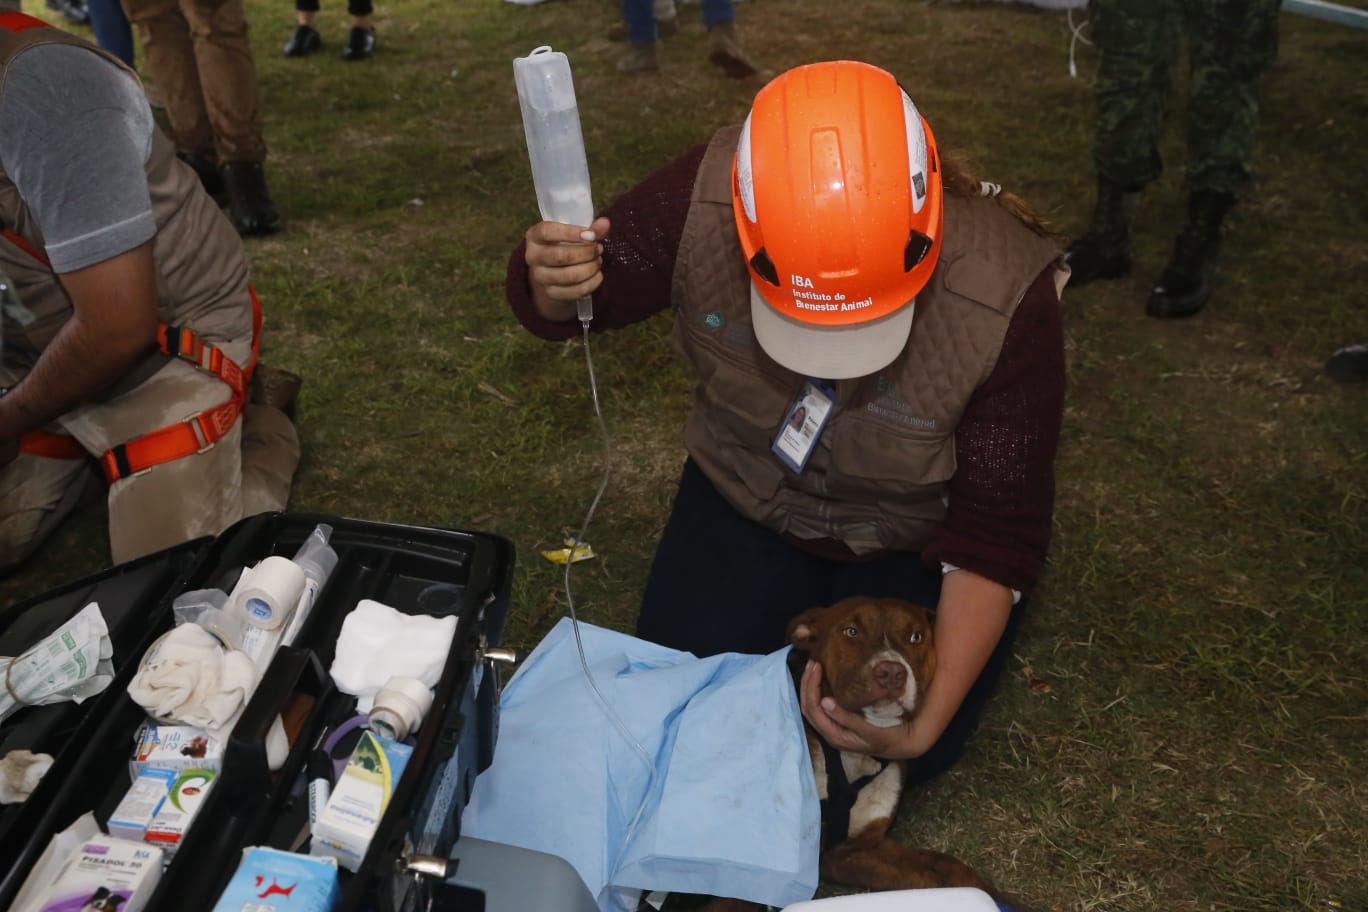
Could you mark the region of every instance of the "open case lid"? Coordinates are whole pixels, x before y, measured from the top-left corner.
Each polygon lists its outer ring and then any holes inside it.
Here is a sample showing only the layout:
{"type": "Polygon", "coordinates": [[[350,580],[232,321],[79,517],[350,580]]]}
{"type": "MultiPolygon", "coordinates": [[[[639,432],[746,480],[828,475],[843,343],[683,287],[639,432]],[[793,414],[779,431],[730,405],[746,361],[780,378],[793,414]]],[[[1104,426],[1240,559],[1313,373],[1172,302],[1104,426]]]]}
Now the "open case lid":
{"type": "MultiPolygon", "coordinates": [[[[0,807],[0,908],[7,908],[51,837],[90,810],[103,825],[129,784],[128,762],[135,732],[147,717],[126,692],[145,650],[173,624],[172,602],[181,591],[231,587],[239,570],[271,554],[293,555],[319,522],[333,526],[330,543],[340,558],[292,647],[280,647],[229,738],[217,783],[152,897],[147,910],[211,909],[246,846],[285,843],[307,813],[300,807],[285,813],[309,751],[322,731],[353,699],[335,691],[327,672],[343,620],[360,599],[372,598],[405,613],[458,617],[453,645],[435,691],[433,709],[417,734],[411,759],[357,873],[344,877],[340,909],[387,908],[393,904],[381,898],[418,815],[430,810],[432,782],[460,747],[473,776],[492,753],[494,700],[492,683],[469,693],[481,646],[500,643],[514,565],[513,545],[498,535],[353,520],[322,515],[279,513],[246,518],[214,539],[201,539],[128,563],[0,611],[0,655],[17,655],[95,600],[109,626],[116,675],[107,689],[88,701],[22,709],[0,726],[0,755],[21,748],[51,754],[55,762],[26,803],[0,807]],[[284,767],[273,773],[266,768],[264,737],[281,714],[294,715],[296,729],[284,767]],[[477,719],[468,719],[478,699],[477,719]]],[[[445,851],[456,834],[452,826],[437,844],[426,851],[445,851]]]]}

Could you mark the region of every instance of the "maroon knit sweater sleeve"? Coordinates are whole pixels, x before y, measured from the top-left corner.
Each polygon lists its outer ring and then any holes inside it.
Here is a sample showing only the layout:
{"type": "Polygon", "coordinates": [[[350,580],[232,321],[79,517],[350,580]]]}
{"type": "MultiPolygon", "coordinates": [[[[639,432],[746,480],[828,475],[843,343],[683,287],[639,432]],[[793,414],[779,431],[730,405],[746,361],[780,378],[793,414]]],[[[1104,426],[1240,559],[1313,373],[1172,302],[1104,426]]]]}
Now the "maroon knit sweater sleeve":
{"type": "MultiPolygon", "coordinates": [[[[610,228],[603,242],[603,282],[593,295],[594,317],[591,329],[615,329],[637,322],[669,307],[676,256],[689,207],[696,175],[707,147],[699,144],[647,177],[612,203],[602,214],[610,219],[610,228]]],[[[577,320],[559,322],[543,319],[533,306],[523,240],[510,256],[506,280],[506,295],[517,319],[532,333],[545,339],[562,340],[579,334],[581,330],[577,320]]]]}
{"type": "Polygon", "coordinates": [[[969,401],[955,434],[957,470],[949,485],[947,514],[922,555],[930,563],[946,562],[1026,593],[1034,587],[1041,571],[1051,531],[1054,494],[1054,464],[1062,418],[1065,377],[1062,320],[1051,267],[1038,276],[1025,294],[1010,323],[994,370],[969,401]]]}

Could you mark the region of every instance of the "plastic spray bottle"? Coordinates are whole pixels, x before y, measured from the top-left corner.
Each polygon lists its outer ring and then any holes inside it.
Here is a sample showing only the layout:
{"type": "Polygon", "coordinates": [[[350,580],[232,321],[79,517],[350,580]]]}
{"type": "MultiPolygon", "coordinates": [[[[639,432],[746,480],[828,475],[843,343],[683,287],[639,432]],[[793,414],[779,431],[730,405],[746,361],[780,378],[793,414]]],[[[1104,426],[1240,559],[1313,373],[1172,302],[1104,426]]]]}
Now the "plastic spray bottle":
{"type": "Polygon", "coordinates": [[[301,628],[315,601],[319,592],[338,562],[338,554],[328,543],[333,528],[327,524],[318,524],[292,559],[303,570],[305,578],[304,590],[294,611],[282,640],[283,644],[290,645],[301,628]]]}
{"type": "MultiPolygon", "coordinates": [[[[564,54],[542,45],[525,57],[514,58],[514,74],[539,209],[544,220],[579,226],[590,226],[594,216],[590,182],[576,98],[568,58],[564,54]]],[[[590,298],[578,301],[578,315],[582,322],[592,318],[590,298]]]]}

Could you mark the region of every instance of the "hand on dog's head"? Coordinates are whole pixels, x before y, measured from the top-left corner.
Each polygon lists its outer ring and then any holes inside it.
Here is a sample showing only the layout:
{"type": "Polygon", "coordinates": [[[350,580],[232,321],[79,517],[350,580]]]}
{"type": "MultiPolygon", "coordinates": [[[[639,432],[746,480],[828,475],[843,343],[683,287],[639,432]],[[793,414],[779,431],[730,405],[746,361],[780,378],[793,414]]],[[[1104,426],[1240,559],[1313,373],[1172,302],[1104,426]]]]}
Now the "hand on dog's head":
{"type": "Polygon", "coordinates": [[[902,599],[851,597],[827,607],[811,609],[794,618],[788,626],[788,638],[795,651],[822,664],[822,691],[844,709],[864,714],[871,723],[887,727],[905,721],[915,713],[933,676],[936,664],[931,613],[926,607],[902,599]]]}

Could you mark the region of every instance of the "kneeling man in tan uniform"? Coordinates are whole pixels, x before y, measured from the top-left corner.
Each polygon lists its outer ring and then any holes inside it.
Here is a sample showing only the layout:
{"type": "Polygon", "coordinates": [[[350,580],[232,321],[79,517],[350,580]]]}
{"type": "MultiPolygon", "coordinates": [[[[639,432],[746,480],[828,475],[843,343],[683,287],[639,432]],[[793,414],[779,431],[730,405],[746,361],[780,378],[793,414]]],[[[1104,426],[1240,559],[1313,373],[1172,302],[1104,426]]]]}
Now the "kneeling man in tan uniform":
{"type": "Polygon", "coordinates": [[[286,412],[298,383],[273,384],[273,394],[254,382],[261,316],[237,233],[155,124],[137,76],[106,52],[18,11],[18,0],[0,0],[0,270],[9,280],[4,302],[0,410],[0,571],[21,562],[89,494],[108,484],[111,557],[118,563],[204,535],[213,535],[245,515],[284,508],[300,454],[297,434],[286,412]]]}

